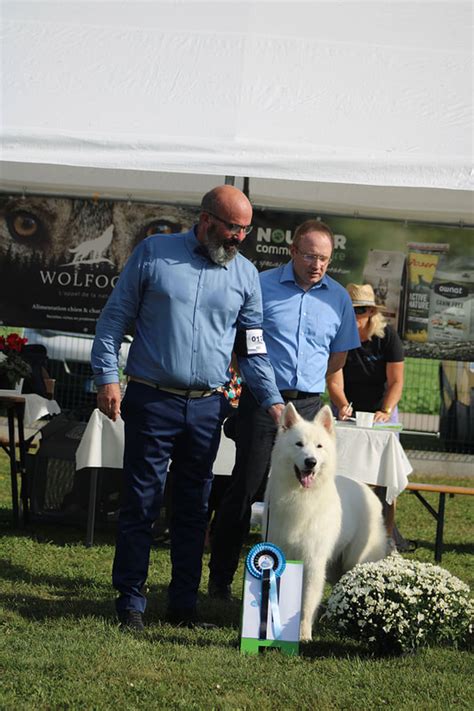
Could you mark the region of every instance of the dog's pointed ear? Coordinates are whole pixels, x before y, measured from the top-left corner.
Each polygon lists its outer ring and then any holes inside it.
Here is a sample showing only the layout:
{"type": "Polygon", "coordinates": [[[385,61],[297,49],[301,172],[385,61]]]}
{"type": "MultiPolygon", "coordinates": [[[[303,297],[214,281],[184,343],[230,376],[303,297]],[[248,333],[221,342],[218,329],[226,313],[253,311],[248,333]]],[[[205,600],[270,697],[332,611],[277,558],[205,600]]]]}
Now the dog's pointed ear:
{"type": "Polygon", "coordinates": [[[325,405],[317,414],[314,419],[314,421],[320,424],[333,436],[335,432],[334,425],[334,419],[333,414],[329,406],[325,405]]]}
{"type": "Polygon", "coordinates": [[[300,418],[293,404],[289,402],[284,409],[281,414],[280,421],[280,428],[285,430],[289,429],[295,425],[300,418]]]}

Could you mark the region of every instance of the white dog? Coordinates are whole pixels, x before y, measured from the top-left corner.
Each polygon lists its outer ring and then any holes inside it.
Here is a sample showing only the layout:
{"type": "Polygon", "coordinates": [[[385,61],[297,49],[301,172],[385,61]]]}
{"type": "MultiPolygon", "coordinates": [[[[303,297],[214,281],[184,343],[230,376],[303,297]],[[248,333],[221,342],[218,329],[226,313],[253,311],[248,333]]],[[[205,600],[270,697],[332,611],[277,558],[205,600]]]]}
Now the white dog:
{"type": "Polygon", "coordinates": [[[311,640],[312,627],[323,593],[326,577],[332,583],[358,563],[380,560],[387,554],[387,534],[383,523],[381,503],[369,487],[344,477],[336,477],[336,447],[333,417],[329,406],[324,406],[311,423],[300,417],[290,402],[283,412],[272,455],[271,472],[265,498],[264,532],[267,523],[266,539],[282,548],[287,559],[302,560],[304,564],[302,612],[300,634],[302,640],[311,640]]]}

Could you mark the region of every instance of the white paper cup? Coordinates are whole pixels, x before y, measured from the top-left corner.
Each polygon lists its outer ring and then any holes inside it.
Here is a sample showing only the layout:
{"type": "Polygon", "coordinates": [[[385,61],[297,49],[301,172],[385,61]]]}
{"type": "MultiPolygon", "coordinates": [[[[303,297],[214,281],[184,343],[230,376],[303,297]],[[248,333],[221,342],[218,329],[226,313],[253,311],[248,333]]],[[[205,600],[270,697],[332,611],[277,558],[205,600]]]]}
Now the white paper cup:
{"type": "Polygon", "coordinates": [[[374,413],[368,412],[362,412],[356,411],[356,426],[361,427],[372,428],[373,424],[374,417],[374,413]]]}

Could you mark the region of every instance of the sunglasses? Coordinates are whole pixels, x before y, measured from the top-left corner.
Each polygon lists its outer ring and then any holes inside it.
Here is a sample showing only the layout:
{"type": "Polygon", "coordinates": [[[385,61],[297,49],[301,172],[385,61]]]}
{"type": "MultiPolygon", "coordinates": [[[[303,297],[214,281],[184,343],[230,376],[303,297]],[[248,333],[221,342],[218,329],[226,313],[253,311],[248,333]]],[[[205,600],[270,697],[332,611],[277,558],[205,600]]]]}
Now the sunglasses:
{"type": "Polygon", "coordinates": [[[238,234],[243,230],[246,236],[252,231],[253,227],[252,225],[241,225],[233,223],[229,223],[213,213],[208,211],[205,211],[215,219],[224,224],[227,229],[234,235],[238,234]]]}
{"type": "Polygon", "coordinates": [[[354,306],[354,311],[356,315],[361,315],[367,312],[371,307],[367,306],[354,306]]]}

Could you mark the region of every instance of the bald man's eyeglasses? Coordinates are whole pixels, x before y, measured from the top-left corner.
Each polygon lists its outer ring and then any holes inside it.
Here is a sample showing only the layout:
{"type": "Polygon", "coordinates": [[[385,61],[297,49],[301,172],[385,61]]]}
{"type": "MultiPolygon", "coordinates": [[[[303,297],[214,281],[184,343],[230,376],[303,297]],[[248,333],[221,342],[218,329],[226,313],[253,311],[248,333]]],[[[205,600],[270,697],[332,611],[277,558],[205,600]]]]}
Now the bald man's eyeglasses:
{"type": "Polygon", "coordinates": [[[225,225],[226,228],[234,235],[239,234],[242,230],[247,236],[252,230],[254,225],[241,225],[233,223],[229,223],[213,213],[206,210],[207,213],[220,222],[225,225]]]}

